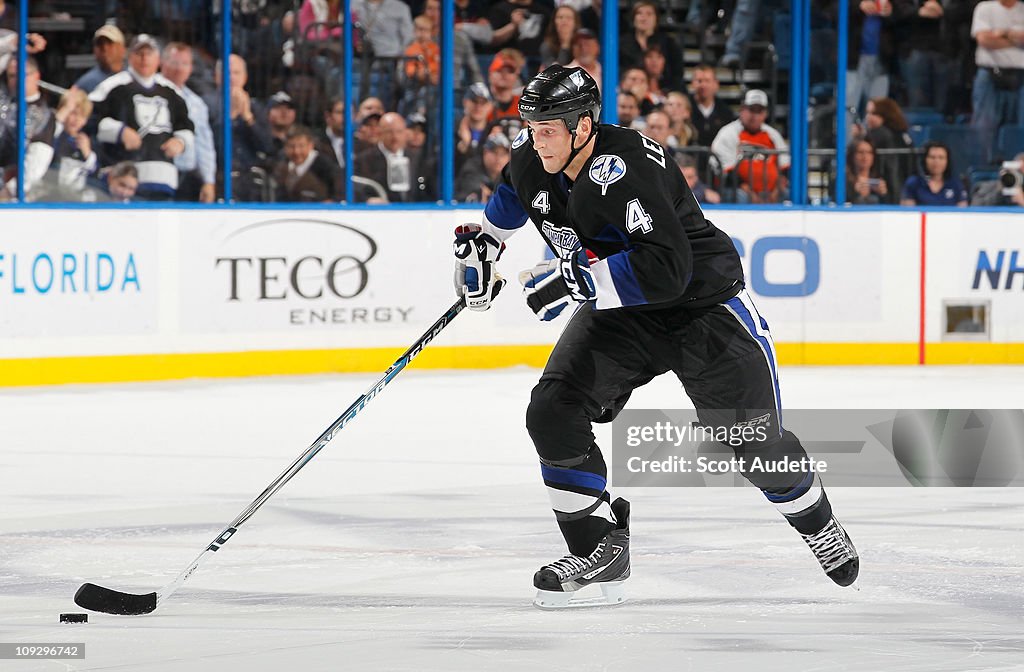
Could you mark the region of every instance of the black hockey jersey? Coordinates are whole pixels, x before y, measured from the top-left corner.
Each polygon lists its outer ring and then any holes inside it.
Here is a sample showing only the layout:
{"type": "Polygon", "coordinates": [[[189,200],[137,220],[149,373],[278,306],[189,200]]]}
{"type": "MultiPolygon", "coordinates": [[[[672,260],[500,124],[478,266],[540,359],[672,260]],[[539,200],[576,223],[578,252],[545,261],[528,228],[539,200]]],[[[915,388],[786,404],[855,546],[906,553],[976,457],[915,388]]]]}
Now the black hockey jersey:
{"type": "Polygon", "coordinates": [[[578,243],[598,257],[590,265],[596,288],[596,308],[642,307],[661,308],[672,306],[701,307],[723,302],[736,294],[743,287],[742,265],[731,239],[706,219],[680,171],[661,145],[633,129],[598,124],[593,154],[581,170],[574,185],[563,173],[547,174],[537,156],[528,129],[523,129],[512,144],[512,157],[484,212],[484,229],[504,240],[531,219],[556,256],[566,256],[578,243]]]}
{"type": "Polygon", "coordinates": [[[97,121],[96,136],[101,143],[107,143],[106,149],[111,161],[132,160],[137,170],[140,190],[160,191],[173,195],[178,187],[178,172],[172,160],[166,157],[160,146],[175,136],[185,143],[186,149],[194,143],[193,124],[189,118],[186,104],[175,85],[159,74],[145,81],[129,68],[104,80],[89,96],[94,104],[93,119],[97,121]],[[141,149],[129,152],[119,143],[124,127],[132,128],[142,137],[141,149]]]}

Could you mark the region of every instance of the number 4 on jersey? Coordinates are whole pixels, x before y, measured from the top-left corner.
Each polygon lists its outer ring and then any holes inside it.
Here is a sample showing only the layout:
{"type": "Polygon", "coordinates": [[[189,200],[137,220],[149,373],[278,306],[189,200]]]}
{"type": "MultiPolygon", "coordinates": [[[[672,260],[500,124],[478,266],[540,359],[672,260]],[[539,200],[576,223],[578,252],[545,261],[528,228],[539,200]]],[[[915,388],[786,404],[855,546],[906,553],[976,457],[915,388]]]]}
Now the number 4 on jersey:
{"type": "Polygon", "coordinates": [[[653,221],[652,217],[646,212],[638,199],[633,199],[626,204],[626,221],[625,225],[628,232],[632,233],[638,230],[645,234],[650,233],[653,229],[652,223],[653,221]]]}

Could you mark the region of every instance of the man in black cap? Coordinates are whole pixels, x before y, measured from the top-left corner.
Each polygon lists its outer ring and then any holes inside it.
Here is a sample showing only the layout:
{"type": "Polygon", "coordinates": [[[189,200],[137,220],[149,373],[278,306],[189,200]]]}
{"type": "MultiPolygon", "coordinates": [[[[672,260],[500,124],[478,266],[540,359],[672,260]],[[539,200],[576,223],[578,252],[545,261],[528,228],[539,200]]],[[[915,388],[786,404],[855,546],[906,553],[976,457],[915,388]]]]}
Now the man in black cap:
{"type": "Polygon", "coordinates": [[[267,110],[267,120],[274,149],[274,156],[278,160],[284,156],[283,151],[289,132],[296,122],[296,107],[291,96],[286,91],[279,91],[268,99],[267,110]]]}

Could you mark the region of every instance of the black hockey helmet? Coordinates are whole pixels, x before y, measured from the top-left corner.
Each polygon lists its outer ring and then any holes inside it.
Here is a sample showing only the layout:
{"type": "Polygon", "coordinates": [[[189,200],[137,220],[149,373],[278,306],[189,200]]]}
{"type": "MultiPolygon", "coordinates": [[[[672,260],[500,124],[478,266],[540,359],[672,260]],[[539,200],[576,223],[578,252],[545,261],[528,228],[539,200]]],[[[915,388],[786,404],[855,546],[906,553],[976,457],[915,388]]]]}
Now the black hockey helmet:
{"type": "Polygon", "coordinates": [[[600,114],[600,94],[596,81],[581,67],[568,68],[554,64],[538,74],[527,84],[520,98],[519,107],[520,116],[526,121],[546,121],[562,119],[570,132],[575,135],[579,120],[584,115],[589,115],[596,124],[600,114]]]}

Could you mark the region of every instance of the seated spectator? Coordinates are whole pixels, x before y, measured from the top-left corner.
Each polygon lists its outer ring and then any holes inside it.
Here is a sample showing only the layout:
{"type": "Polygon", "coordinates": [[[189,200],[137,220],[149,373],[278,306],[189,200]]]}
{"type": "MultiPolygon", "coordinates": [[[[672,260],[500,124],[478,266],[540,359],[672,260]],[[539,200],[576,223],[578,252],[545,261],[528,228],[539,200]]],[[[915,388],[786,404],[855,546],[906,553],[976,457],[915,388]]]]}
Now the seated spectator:
{"type": "Polygon", "coordinates": [[[713,66],[706,64],[701,64],[695,67],[691,85],[694,113],[692,117],[692,121],[698,132],[696,145],[709,147],[721,129],[733,120],[733,114],[728,105],[717,96],[720,86],[713,66]]]}
{"type": "Polygon", "coordinates": [[[344,168],[345,164],[344,137],[345,109],[344,101],[339,98],[332,98],[327,104],[324,110],[324,132],[318,140],[317,149],[320,153],[336,161],[340,170],[344,168]]]}
{"type": "Polygon", "coordinates": [[[368,149],[376,147],[379,141],[379,127],[380,121],[383,115],[378,113],[370,113],[363,118],[355,132],[354,136],[355,154],[357,155],[368,149]]]}
{"type": "Polygon", "coordinates": [[[362,122],[368,115],[375,114],[379,116],[384,114],[386,110],[381,100],[375,96],[371,96],[366,98],[360,103],[355,115],[355,121],[362,122]]]}
{"type": "Polygon", "coordinates": [[[665,90],[661,82],[665,67],[666,61],[660,47],[656,45],[651,45],[644,51],[643,68],[647,75],[650,89],[649,96],[658,106],[663,105],[665,100],[665,90]]]}
{"type": "Polygon", "coordinates": [[[492,48],[514,48],[525,56],[536,59],[540,57],[540,48],[551,14],[550,4],[539,0],[500,0],[492,4],[488,17],[493,33],[491,41],[492,48]]]}
{"type": "Polygon", "coordinates": [[[1024,207],[1024,152],[1017,154],[1012,161],[1004,162],[998,179],[982,181],[977,183],[972,189],[971,206],[1015,206],[1024,207]],[[1003,184],[1004,179],[1008,184],[1003,184]]]}
{"type": "Polygon", "coordinates": [[[752,88],[744,95],[738,119],[723,127],[710,146],[726,174],[733,175],[738,184],[736,198],[738,203],[778,203],[785,199],[787,191],[784,171],[788,170],[790,162],[787,144],[780,133],[765,122],[767,116],[768,98],[764,91],[752,88]],[[780,151],[767,154],[758,153],[754,147],[780,151]]]}
{"type": "Polygon", "coordinates": [[[640,115],[640,105],[638,100],[635,95],[627,91],[620,91],[617,96],[617,124],[623,127],[643,130],[644,124],[643,120],[640,115]]]}
{"type": "MultiPolygon", "coordinates": [[[[53,157],[53,143],[56,127],[56,118],[41,94],[39,66],[34,56],[27,56],[25,82],[25,153],[23,178],[23,188],[26,198],[45,175],[53,157]]],[[[4,114],[0,128],[0,165],[3,169],[3,182],[0,186],[0,200],[8,200],[17,197],[19,168],[18,163],[17,114],[4,114]]],[[[12,58],[7,62],[6,75],[8,101],[0,98],[0,106],[12,110],[17,110],[18,59],[12,58]]]]}
{"type": "Polygon", "coordinates": [[[900,204],[906,206],[951,206],[966,207],[968,203],[967,191],[958,177],[952,175],[949,149],[945,144],[935,141],[927,141],[923,147],[924,153],[921,160],[921,173],[910,177],[902,189],[900,204]]]}
{"type": "Polygon", "coordinates": [[[115,24],[105,24],[96,30],[93,37],[93,53],[97,64],[78,78],[74,83],[74,87],[90,94],[104,79],[121,72],[124,68],[124,62],[126,50],[126,41],[122,32],[115,24]]]}
{"type": "Polygon", "coordinates": [[[57,190],[62,197],[77,200],[79,194],[85,190],[87,179],[98,171],[98,158],[92,147],[91,139],[83,130],[92,113],[93,105],[83,90],[70,89],[62,96],[56,112],[56,118],[62,125],[62,129],[55,138],[53,145],[54,150],[50,169],[57,172],[57,190]]]}
{"type": "Polygon", "coordinates": [[[493,192],[504,168],[510,160],[510,144],[507,137],[501,133],[495,133],[483,143],[481,152],[467,161],[457,176],[455,186],[455,198],[460,201],[486,203],[493,192]]]}
{"type": "Polygon", "coordinates": [[[279,91],[272,96],[269,101],[266,115],[275,161],[282,159],[284,146],[289,138],[289,132],[296,124],[296,106],[291,96],[284,91],[279,91]]]}
{"type": "MultiPolygon", "coordinates": [[[[408,149],[408,136],[405,119],[396,113],[388,112],[380,118],[380,139],[376,146],[368,148],[355,157],[354,171],[356,175],[375,181],[384,188],[389,202],[406,202],[434,200],[435,196],[432,189],[432,175],[415,171],[421,166],[419,152],[408,149]]],[[[365,194],[359,200],[370,202],[365,194]]]]}
{"type": "MultiPolygon", "coordinates": [[[[230,166],[232,177],[232,195],[234,200],[246,202],[269,200],[271,195],[263,190],[267,183],[265,170],[270,168],[273,149],[269,132],[257,105],[253,101],[247,89],[248,79],[248,69],[246,61],[238,54],[231,54],[229,59],[230,89],[229,119],[232,136],[232,156],[230,166]]],[[[214,137],[215,147],[220,147],[224,129],[222,109],[222,64],[218,61],[214,74],[217,90],[203,98],[210,112],[210,122],[214,137]]],[[[223,179],[225,160],[218,153],[218,180],[223,179]]]]}
{"type": "Polygon", "coordinates": [[[134,202],[139,185],[139,174],[134,164],[130,161],[124,161],[101,171],[101,183],[105,192],[113,201],[122,202],[134,202]]]}
{"type": "Polygon", "coordinates": [[[876,205],[891,202],[890,193],[887,182],[881,176],[876,161],[875,149],[869,141],[865,140],[855,141],[848,147],[846,157],[846,201],[854,205],[876,205]]]}
{"type": "Polygon", "coordinates": [[[577,32],[573,40],[572,47],[573,59],[566,67],[580,67],[587,71],[594,79],[600,92],[602,85],[602,68],[600,60],[600,43],[595,33],[589,29],[581,28],[577,32]]]}
{"type": "Polygon", "coordinates": [[[496,54],[489,67],[489,81],[493,104],[493,109],[489,118],[491,122],[504,117],[519,117],[518,107],[521,87],[520,76],[525,60],[521,52],[514,49],[504,49],[496,54]]]}
{"type": "MultiPolygon", "coordinates": [[[[56,120],[40,90],[39,83],[40,79],[39,66],[35,56],[26,56],[25,95],[26,106],[25,125],[25,139],[26,145],[24,183],[26,197],[46,174],[53,156],[53,136],[56,130],[56,120]]],[[[0,166],[3,170],[3,179],[0,183],[0,200],[13,199],[17,194],[17,114],[5,114],[0,117],[0,166]]],[[[7,62],[7,94],[0,92],[0,108],[14,112],[17,108],[17,58],[10,58],[7,62]]]]}
{"type": "Polygon", "coordinates": [[[674,148],[697,144],[698,134],[697,130],[691,121],[692,111],[690,100],[685,94],[677,91],[668,92],[663,109],[668,114],[670,121],[670,132],[667,145],[674,148]]]}
{"type": "Polygon", "coordinates": [[[139,178],[138,195],[151,200],[169,200],[174,198],[178,187],[178,173],[173,160],[194,144],[193,124],[189,118],[186,104],[174,84],[159,74],[160,49],[155,39],[144,33],[134,37],[129,50],[129,68],[103,81],[89,96],[94,105],[93,117],[97,131],[97,139],[107,147],[107,155],[117,160],[133,159],[139,178]]]}
{"type": "Polygon", "coordinates": [[[478,82],[467,89],[463,102],[463,115],[456,130],[455,159],[455,169],[456,175],[461,170],[462,164],[471,156],[477,153],[482,142],[486,137],[485,132],[488,127],[492,109],[491,95],[487,86],[478,82]]]}
{"type": "Polygon", "coordinates": [[[703,204],[716,204],[721,203],[721,197],[719,193],[709,187],[699,178],[696,159],[692,155],[681,152],[679,152],[675,155],[675,159],[690,189],[698,203],[703,204]]]}
{"type": "Polygon", "coordinates": [[[674,157],[674,153],[669,143],[670,131],[670,119],[667,113],[659,109],[656,109],[648,114],[645,119],[645,127],[643,132],[646,136],[662,145],[670,157],[674,157]]]}
{"type": "Polygon", "coordinates": [[[409,149],[419,150],[422,154],[426,152],[428,136],[427,129],[427,120],[423,114],[414,113],[406,119],[409,138],[408,145],[409,149]]]}
{"type": "Polygon", "coordinates": [[[315,139],[312,131],[305,127],[296,125],[290,128],[284,147],[284,159],[279,161],[274,167],[274,177],[277,187],[277,200],[284,202],[337,202],[341,200],[339,168],[334,160],[318,152],[314,147],[315,139]]]}
{"type": "Polygon", "coordinates": [[[620,36],[619,66],[623,72],[629,68],[643,68],[644,54],[650,46],[657,44],[665,58],[665,65],[659,85],[666,90],[677,88],[683,83],[684,69],[682,51],[673,37],[658,27],[658,4],[650,0],[640,0],[632,5],[632,29],[620,36]]]}
{"type": "Polygon", "coordinates": [[[551,22],[548,27],[543,43],[540,48],[540,55],[542,68],[554,63],[565,66],[573,60],[573,45],[577,32],[580,28],[579,16],[576,10],[570,5],[562,5],[556,8],[551,22]]]}
{"type": "Polygon", "coordinates": [[[619,90],[632,93],[639,102],[640,114],[645,116],[658,106],[659,102],[651,92],[649,77],[646,71],[642,68],[628,68],[621,74],[619,90]]]}

